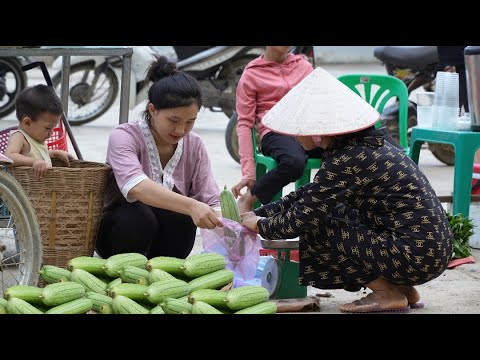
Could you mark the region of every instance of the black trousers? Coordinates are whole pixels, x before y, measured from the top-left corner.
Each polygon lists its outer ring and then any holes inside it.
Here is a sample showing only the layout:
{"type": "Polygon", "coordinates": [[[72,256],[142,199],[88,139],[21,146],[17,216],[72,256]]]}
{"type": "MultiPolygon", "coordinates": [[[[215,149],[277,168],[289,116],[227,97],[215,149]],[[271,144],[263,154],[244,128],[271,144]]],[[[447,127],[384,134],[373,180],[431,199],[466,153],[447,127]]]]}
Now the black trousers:
{"type": "MultiPolygon", "coordinates": [[[[322,289],[344,289],[348,291],[359,291],[361,287],[366,285],[378,278],[382,278],[396,285],[416,286],[427,282],[441,275],[447,268],[452,250],[452,243],[446,231],[443,241],[437,234],[438,239],[427,239],[419,241],[407,233],[403,235],[390,230],[377,228],[368,223],[360,215],[359,211],[340,203],[318,226],[318,236],[311,233],[305,235],[300,238],[299,248],[300,252],[299,275],[299,283],[305,286],[309,285],[322,289]]],[[[444,224],[440,222],[438,233],[444,233],[444,224]]],[[[432,205],[433,211],[444,211],[436,207],[432,205]]],[[[429,204],[434,204],[433,200],[429,204]]]]}
{"type": "Polygon", "coordinates": [[[196,227],[189,216],[166,210],[152,207],[138,201],[123,204],[114,209],[104,213],[99,228],[96,244],[96,251],[104,259],[116,254],[131,252],[137,252],[143,254],[148,258],[159,256],[168,256],[180,258],[186,258],[190,253],[194,244],[196,232],[196,227]]]}
{"type": "Polygon", "coordinates": [[[317,149],[307,152],[293,137],[272,132],[268,132],[262,139],[262,153],[267,156],[271,157],[277,161],[278,165],[275,169],[267,172],[264,176],[259,179],[251,190],[252,195],[256,196],[262,204],[266,204],[270,202],[275,195],[285,186],[301,177],[304,171],[308,157],[316,158],[320,157],[320,152],[323,152],[323,149],[317,149]]]}

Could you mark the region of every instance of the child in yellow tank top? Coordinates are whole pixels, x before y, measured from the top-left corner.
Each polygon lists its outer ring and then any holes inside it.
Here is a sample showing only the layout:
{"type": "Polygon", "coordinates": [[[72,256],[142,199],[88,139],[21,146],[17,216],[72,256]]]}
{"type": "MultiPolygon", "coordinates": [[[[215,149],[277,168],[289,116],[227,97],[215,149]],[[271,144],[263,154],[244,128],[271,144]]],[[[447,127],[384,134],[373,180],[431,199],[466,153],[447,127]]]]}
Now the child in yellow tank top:
{"type": "Polygon", "coordinates": [[[53,128],[57,125],[61,118],[63,111],[62,103],[56,94],[54,88],[44,85],[38,85],[25,88],[19,95],[16,101],[16,112],[19,123],[18,129],[11,132],[8,144],[5,150],[5,155],[10,158],[13,162],[12,166],[32,166],[37,179],[41,179],[52,165],[51,158],[59,158],[69,166],[69,159],[73,158],[69,153],[62,150],[49,150],[45,142],[52,134],[53,128]]]}

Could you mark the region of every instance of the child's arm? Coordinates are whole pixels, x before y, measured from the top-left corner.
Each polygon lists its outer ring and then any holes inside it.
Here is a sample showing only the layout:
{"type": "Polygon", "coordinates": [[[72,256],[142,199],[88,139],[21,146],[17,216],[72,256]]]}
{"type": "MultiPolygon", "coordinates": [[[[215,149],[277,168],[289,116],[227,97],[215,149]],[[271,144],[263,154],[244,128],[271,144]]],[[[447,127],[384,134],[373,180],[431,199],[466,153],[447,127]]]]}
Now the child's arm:
{"type": "Polygon", "coordinates": [[[25,138],[20,132],[16,132],[10,136],[7,147],[6,148],[4,154],[8,157],[14,162],[13,166],[33,166],[35,159],[21,154],[24,149],[25,143],[25,138]]]}
{"type": "Polygon", "coordinates": [[[29,166],[33,167],[34,173],[36,175],[37,179],[41,179],[46,173],[48,169],[48,164],[46,161],[29,157],[22,154],[25,144],[24,136],[18,132],[11,135],[7,146],[5,150],[4,154],[12,160],[14,161],[13,166],[29,166]]]}
{"type": "Polygon", "coordinates": [[[70,163],[69,162],[70,159],[74,159],[73,155],[65,151],[61,150],[49,150],[49,154],[51,158],[57,158],[61,160],[62,160],[68,167],[70,163]]]}

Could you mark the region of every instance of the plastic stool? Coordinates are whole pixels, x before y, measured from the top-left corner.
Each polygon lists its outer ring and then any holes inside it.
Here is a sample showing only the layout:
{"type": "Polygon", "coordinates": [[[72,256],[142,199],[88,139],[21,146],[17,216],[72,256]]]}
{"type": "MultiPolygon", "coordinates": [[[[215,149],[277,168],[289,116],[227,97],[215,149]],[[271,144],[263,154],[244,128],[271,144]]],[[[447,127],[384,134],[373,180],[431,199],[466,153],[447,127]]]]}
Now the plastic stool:
{"type": "Polygon", "coordinates": [[[411,139],[410,156],[414,162],[418,163],[421,147],[423,142],[444,143],[453,145],[455,151],[454,174],[453,205],[452,214],[462,213],[465,217],[469,216],[472,179],[475,152],[480,146],[480,132],[447,130],[427,129],[414,127],[412,130],[411,139]]]}

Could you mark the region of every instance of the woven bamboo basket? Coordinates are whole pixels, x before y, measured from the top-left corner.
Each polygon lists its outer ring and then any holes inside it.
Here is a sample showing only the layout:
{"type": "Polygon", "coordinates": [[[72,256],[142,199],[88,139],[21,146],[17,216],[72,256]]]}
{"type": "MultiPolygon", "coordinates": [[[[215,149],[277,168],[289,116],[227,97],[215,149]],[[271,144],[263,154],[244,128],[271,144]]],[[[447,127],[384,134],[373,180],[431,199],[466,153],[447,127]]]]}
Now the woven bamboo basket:
{"type": "Polygon", "coordinates": [[[78,256],[92,256],[95,248],[95,243],[103,206],[103,197],[107,182],[107,178],[110,168],[107,164],[76,160],[71,160],[69,168],[60,161],[53,159],[53,167],[42,180],[37,180],[31,167],[10,167],[10,171],[25,190],[34,207],[40,227],[42,239],[43,255],[42,264],[54,265],[65,268],[69,260],[78,256]]]}

